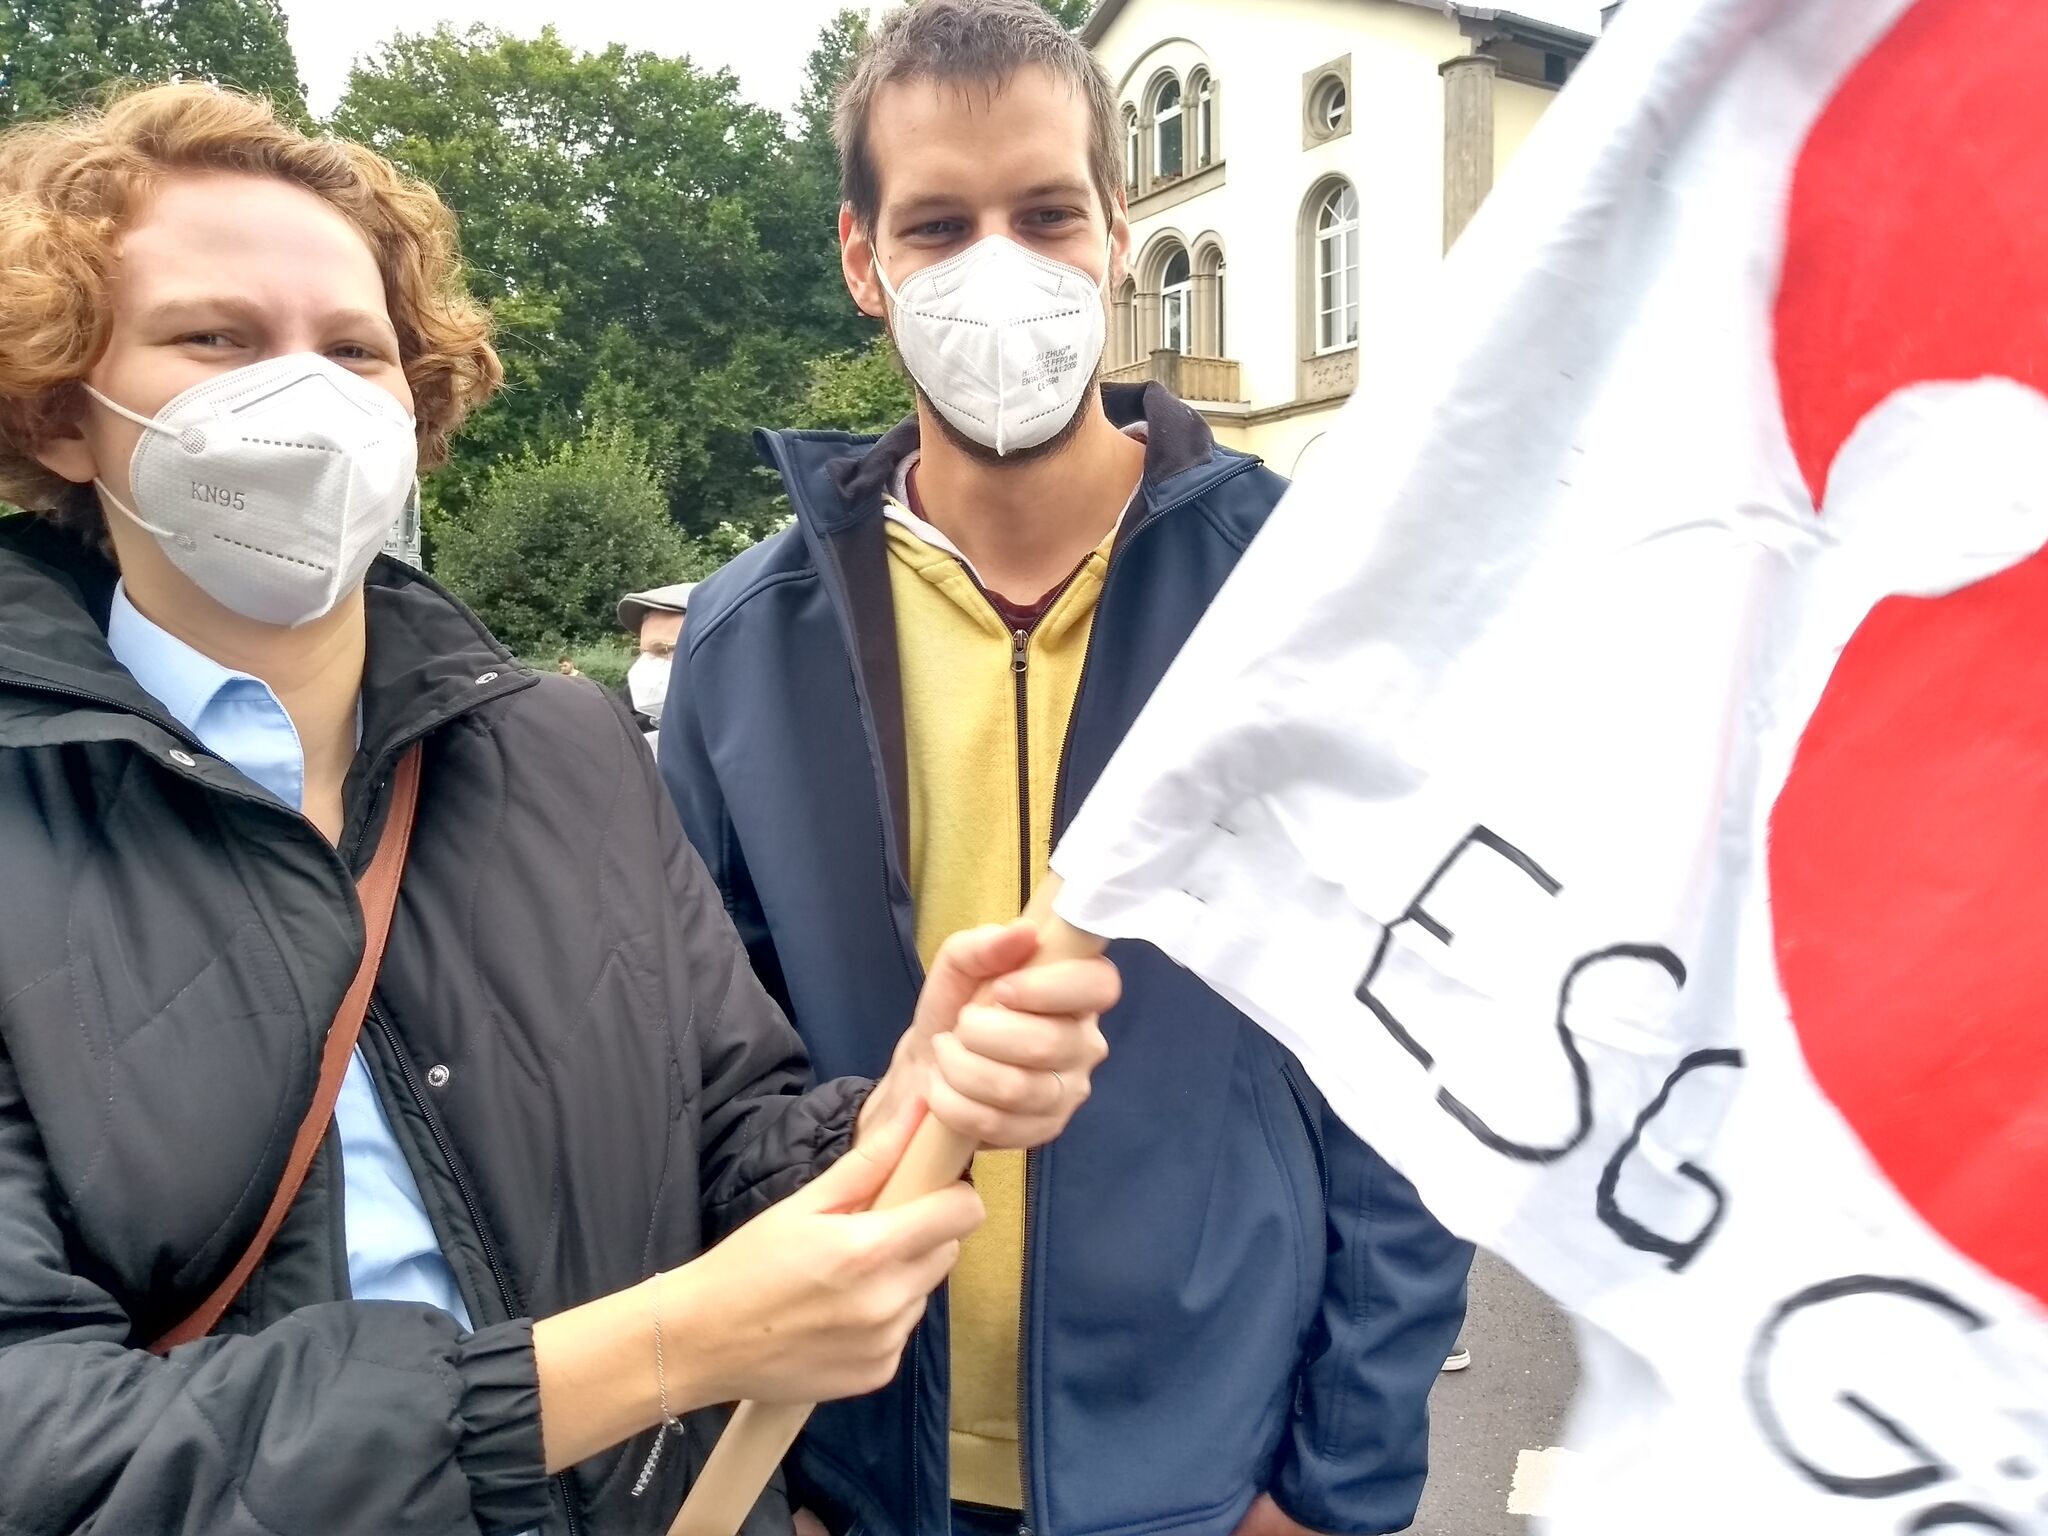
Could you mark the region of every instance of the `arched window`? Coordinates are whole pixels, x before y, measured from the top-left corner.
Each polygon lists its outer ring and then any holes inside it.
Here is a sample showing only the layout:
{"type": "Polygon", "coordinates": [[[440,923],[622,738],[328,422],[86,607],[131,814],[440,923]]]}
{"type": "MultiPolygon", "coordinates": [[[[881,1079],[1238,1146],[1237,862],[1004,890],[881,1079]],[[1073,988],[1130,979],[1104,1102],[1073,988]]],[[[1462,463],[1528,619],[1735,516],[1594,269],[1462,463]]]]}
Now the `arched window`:
{"type": "Polygon", "coordinates": [[[1161,322],[1160,347],[1185,354],[1193,352],[1193,287],[1191,262],[1186,249],[1176,247],[1166,259],[1161,274],[1161,322]]]}
{"type": "Polygon", "coordinates": [[[1315,262],[1317,314],[1316,349],[1320,354],[1357,346],[1359,335],[1360,204],[1355,190],[1347,183],[1337,183],[1323,196],[1315,218],[1315,262]]]}
{"type": "Polygon", "coordinates": [[[1154,97],[1154,177],[1161,182],[1177,179],[1184,174],[1184,122],[1182,88],[1178,80],[1168,76],[1158,87],[1154,97]]]}
{"type": "Polygon", "coordinates": [[[1214,244],[1203,244],[1195,261],[1195,338],[1199,355],[1220,358],[1229,357],[1226,342],[1224,291],[1225,262],[1222,248],[1214,244]]]}
{"type": "Polygon", "coordinates": [[[1141,180],[1142,164],[1142,144],[1138,113],[1135,108],[1127,108],[1124,114],[1125,146],[1125,171],[1127,191],[1133,198],[1138,194],[1141,180]]]}
{"type": "Polygon", "coordinates": [[[1138,291],[1135,279],[1127,276],[1119,288],[1115,304],[1116,330],[1116,348],[1113,355],[1118,365],[1127,365],[1140,361],[1144,354],[1137,321],[1138,311],[1138,291]]]}
{"type": "Polygon", "coordinates": [[[1209,166],[1215,161],[1215,92],[1213,80],[1206,72],[1199,72],[1191,82],[1189,93],[1192,100],[1193,132],[1193,167],[1200,170],[1209,166]]]}

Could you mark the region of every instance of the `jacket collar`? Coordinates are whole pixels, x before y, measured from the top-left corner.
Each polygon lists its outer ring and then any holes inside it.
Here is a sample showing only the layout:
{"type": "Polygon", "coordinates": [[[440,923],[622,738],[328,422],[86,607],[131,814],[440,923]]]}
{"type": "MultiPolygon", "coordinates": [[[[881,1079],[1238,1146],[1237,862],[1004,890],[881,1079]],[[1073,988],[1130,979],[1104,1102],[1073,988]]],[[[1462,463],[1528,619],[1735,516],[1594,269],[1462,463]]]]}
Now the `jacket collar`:
{"type": "MultiPolygon", "coordinates": [[[[863,709],[871,765],[884,814],[886,856],[902,941],[915,967],[909,924],[909,796],[899,652],[883,532],[885,499],[905,458],[920,447],[920,424],[914,416],[879,438],[832,432],[757,433],[757,449],[785,480],[803,540],[822,576],[854,674],[863,709]]],[[[1202,416],[1157,385],[1103,385],[1102,409],[1119,429],[1143,419],[1147,427],[1146,462],[1140,491],[1145,512],[1125,519],[1123,539],[1161,510],[1188,500],[1255,461],[1218,447],[1202,416]]]]}
{"type": "MultiPolygon", "coordinates": [[[[17,730],[31,717],[47,722],[49,696],[62,695],[86,711],[136,716],[182,736],[160,703],[143,690],[114,657],[105,635],[117,574],[107,558],[41,519],[21,515],[0,519],[0,746],[15,744],[17,730]]],[[[368,643],[363,690],[363,746],[367,758],[377,760],[467,709],[534,680],[460,603],[429,579],[399,562],[380,557],[367,582],[368,643]]],[[[48,741],[47,726],[37,726],[34,740],[48,741]]]]}
{"type": "MultiPolygon", "coordinates": [[[[783,474],[799,521],[828,536],[883,515],[884,500],[905,457],[920,448],[920,423],[914,415],[880,438],[833,432],[762,432],[756,442],[763,459],[783,474]]],[[[1242,462],[1240,456],[1218,447],[1206,420],[1159,385],[1110,385],[1101,386],[1102,407],[1109,420],[1120,429],[1143,420],[1147,427],[1146,460],[1140,495],[1149,510],[1199,493],[1209,478],[1228,474],[1242,462]]]]}

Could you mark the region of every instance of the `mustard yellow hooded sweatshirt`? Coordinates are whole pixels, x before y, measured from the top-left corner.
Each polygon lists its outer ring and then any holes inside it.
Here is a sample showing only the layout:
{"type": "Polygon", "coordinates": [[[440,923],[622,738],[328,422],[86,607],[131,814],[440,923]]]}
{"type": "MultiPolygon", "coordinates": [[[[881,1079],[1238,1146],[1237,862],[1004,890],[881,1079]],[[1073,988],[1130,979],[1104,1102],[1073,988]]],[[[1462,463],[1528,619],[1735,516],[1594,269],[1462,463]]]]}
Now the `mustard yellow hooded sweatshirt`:
{"type": "MultiPolygon", "coordinates": [[[[961,929],[1013,919],[1048,866],[1054,793],[1067,731],[1114,535],[1092,552],[1031,629],[1014,631],[960,559],[893,519],[887,526],[890,576],[901,658],[910,822],[910,864],[918,949],[927,967],[944,939],[961,929]]],[[[950,1285],[952,1495],[958,1501],[1009,1509],[1022,1508],[1019,1423],[1026,1154],[1005,1152],[978,1155],[973,1178],[989,1213],[985,1225],[967,1241],[950,1285]]]]}

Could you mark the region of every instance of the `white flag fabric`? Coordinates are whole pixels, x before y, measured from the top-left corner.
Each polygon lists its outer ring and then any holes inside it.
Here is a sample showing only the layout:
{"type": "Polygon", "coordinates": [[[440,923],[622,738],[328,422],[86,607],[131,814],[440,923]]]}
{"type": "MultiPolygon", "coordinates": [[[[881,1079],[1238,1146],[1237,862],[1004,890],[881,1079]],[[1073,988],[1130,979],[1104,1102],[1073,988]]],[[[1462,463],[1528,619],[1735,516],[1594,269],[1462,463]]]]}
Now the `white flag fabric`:
{"type": "Polygon", "coordinates": [[[2048,1531],[2048,555],[2048,5],[2041,0],[1634,0],[1445,266],[1442,300],[1399,354],[1361,359],[1369,381],[1186,648],[1056,852],[1063,917],[1093,933],[1153,941],[1293,1048],[1344,1119],[1409,1176],[1448,1226],[1503,1255],[1579,1317],[1588,1365],[1573,1437],[1589,1453],[1561,1491],[1552,1528],[1582,1536],[2048,1531]]]}

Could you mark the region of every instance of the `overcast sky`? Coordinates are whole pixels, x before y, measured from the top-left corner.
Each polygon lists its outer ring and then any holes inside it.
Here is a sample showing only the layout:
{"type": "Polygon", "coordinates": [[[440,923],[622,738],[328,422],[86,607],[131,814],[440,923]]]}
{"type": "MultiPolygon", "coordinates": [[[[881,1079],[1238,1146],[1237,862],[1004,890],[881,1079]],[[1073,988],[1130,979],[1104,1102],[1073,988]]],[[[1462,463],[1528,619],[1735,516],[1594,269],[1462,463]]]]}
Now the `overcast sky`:
{"type": "Polygon", "coordinates": [[[614,42],[667,55],[686,55],[703,68],[730,67],[738,76],[748,99],[786,111],[801,90],[803,64],[823,24],[849,0],[674,0],[665,4],[642,0],[283,0],[293,43],[314,111],[324,113],[337,103],[352,63],[396,31],[425,32],[444,20],[463,28],[478,21],[514,34],[533,35],[550,22],[571,45],[594,51],[614,42]]]}
{"type": "MultiPolygon", "coordinates": [[[[614,41],[668,55],[686,55],[703,68],[731,67],[749,100],[787,111],[800,93],[804,62],[823,24],[848,0],[558,0],[283,0],[293,43],[314,110],[324,114],[337,103],[353,61],[398,30],[427,32],[444,19],[461,27],[480,21],[514,34],[533,35],[550,22],[570,44],[595,51],[614,41]]],[[[1527,0],[1513,8],[1590,31],[1598,29],[1598,0],[1527,0]]]]}

